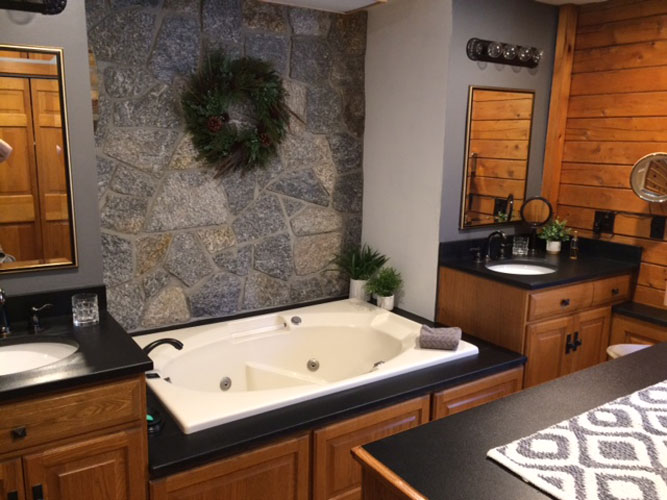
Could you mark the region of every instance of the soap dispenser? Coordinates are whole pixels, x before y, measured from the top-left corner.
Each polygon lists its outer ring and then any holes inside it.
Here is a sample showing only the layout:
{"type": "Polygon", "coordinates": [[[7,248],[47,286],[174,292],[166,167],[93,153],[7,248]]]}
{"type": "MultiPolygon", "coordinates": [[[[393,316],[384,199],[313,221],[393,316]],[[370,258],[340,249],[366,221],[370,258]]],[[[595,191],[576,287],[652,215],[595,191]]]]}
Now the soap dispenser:
{"type": "Polygon", "coordinates": [[[578,256],[578,235],[576,230],[570,242],[569,257],[572,260],[577,260],[578,256]]]}

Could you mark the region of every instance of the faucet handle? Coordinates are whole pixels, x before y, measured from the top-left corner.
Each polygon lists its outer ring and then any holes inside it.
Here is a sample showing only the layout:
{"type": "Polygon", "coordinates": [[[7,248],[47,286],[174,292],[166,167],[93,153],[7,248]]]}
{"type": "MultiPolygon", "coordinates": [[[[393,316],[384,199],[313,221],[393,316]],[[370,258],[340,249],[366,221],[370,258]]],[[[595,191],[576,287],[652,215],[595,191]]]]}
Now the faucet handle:
{"type": "Polygon", "coordinates": [[[470,252],[473,254],[475,263],[481,263],[482,261],[481,252],[481,248],[477,247],[473,248],[470,248],[470,252]]]}
{"type": "Polygon", "coordinates": [[[3,305],[5,305],[7,298],[6,291],[5,293],[4,289],[0,288],[0,306],[3,305]]]}
{"type": "Polygon", "coordinates": [[[41,330],[41,326],[40,322],[39,313],[42,311],[53,307],[53,304],[47,303],[38,307],[33,305],[31,308],[31,312],[30,325],[33,329],[33,333],[36,333],[41,330]]]}

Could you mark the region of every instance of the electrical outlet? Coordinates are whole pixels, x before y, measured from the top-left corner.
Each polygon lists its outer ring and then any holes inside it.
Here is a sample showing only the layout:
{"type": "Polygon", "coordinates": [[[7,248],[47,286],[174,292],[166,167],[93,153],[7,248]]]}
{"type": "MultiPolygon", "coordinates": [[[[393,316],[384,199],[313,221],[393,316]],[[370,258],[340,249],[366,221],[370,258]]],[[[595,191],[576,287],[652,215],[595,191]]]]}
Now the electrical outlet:
{"type": "Polygon", "coordinates": [[[614,212],[604,211],[596,211],[595,214],[593,229],[593,232],[597,234],[604,233],[614,233],[615,214],[614,212]]]}
{"type": "Polygon", "coordinates": [[[658,239],[663,240],[665,234],[666,216],[653,216],[651,222],[650,237],[654,239],[658,239]]]}

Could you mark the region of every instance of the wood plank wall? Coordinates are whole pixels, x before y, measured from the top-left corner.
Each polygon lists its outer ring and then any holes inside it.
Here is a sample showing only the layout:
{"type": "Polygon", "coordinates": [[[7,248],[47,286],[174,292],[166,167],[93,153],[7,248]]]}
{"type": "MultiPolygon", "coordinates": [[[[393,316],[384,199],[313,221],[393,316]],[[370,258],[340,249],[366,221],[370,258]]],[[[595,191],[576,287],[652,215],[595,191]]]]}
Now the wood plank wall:
{"type": "Polygon", "coordinates": [[[557,213],[584,236],[591,236],[595,210],[617,211],[614,236],[602,235],[608,240],[641,246],[645,250],[634,301],[665,308],[665,287],[667,279],[667,241],[650,239],[650,214],[667,215],[667,204],[650,204],[639,199],[630,189],[629,178],[632,166],[641,156],[658,151],[667,152],[667,0],[611,0],[607,3],[586,5],[579,7],[577,23],[561,164],[551,168],[560,169],[560,180],[556,190],[544,188],[545,194],[558,192],[557,213]]]}

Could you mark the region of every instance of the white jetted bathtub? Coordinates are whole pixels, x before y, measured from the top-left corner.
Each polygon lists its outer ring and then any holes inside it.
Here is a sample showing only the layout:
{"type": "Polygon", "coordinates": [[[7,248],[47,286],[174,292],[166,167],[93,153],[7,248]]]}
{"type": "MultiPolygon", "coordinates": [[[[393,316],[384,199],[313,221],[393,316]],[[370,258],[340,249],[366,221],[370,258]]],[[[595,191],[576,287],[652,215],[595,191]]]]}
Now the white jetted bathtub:
{"type": "Polygon", "coordinates": [[[134,337],[141,347],[161,338],[176,338],[185,345],[180,351],[169,345],[160,345],[150,353],[158,378],[148,378],[148,384],[173,415],[185,433],[192,433],[224,423],[418,369],[443,363],[478,353],[477,346],[462,341],[456,351],[418,349],[415,344],[421,325],[395,314],[360,301],[351,299],[295,309],[279,313],[134,337]]]}

